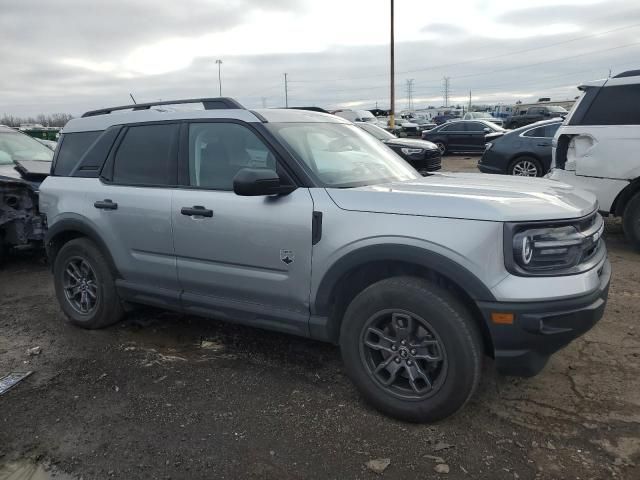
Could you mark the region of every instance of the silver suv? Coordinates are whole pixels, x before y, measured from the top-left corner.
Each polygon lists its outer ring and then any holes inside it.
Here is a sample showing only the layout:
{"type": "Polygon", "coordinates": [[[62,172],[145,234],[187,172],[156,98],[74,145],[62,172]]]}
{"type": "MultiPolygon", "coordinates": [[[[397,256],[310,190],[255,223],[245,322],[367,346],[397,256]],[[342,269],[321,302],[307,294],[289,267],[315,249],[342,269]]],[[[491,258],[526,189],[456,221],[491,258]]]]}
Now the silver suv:
{"type": "Polygon", "coordinates": [[[46,243],[60,306],[71,322],[84,328],[100,328],[120,320],[129,304],[147,304],[339,344],[347,372],[366,400],[385,413],[408,421],[434,421],[455,413],[472,395],[479,380],[483,354],[493,357],[500,372],[522,375],[536,375],[550,355],[593,326],[603,316],[611,272],[602,236],[603,222],[592,194],[550,180],[444,173],[423,177],[392,151],[352,123],[333,115],[297,110],[247,110],[232,99],[217,98],[115,107],[87,113],[65,125],[54,159],[52,173],[41,186],[40,205],[48,221],[46,243]],[[205,109],[187,111],[169,108],[167,104],[200,103],[205,109]]]}

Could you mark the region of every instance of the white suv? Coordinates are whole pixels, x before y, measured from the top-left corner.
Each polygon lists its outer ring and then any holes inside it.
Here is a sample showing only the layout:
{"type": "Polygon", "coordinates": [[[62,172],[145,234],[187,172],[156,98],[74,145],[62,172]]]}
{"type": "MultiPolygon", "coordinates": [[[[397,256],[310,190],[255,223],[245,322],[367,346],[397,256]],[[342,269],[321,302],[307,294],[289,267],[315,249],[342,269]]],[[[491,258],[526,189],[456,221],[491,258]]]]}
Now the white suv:
{"type": "Polygon", "coordinates": [[[625,72],[608,79],[591,82],[580,87],[582,95],[553,139],[553,158],[548,178],[561,181],[593,192],[597,197],[600,209],[603,213],[622,217],[625,235],[640,250],[640,69],[625,72]]]}

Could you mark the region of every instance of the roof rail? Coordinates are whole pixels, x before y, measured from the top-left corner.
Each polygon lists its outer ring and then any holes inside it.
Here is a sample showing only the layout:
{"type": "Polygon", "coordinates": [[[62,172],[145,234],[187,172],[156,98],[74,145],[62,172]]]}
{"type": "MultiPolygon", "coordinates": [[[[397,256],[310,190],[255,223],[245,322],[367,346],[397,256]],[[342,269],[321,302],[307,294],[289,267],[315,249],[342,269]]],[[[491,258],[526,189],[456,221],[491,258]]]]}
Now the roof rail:
{"type": "Polygon", "coordinates": [[[211,98],[189,99],[175,100],[144,103],[112,107],[85,112],[82,117],[87,117],[108,114],[114,111],[125,110],[131,109],[135,111],[140,110],[147,110],[154,106],[201,103],[205,110],[224,109],[246,109],[240,103],[233,99],[228,97],[220,97],[216,98],[211,98]]]}
{"type": "Polygon", "coordinates": [[[618,74],[613,77],[614,78],[620,78],[636,76],[640,76],[640,70],[630,70],[618,74]]]}

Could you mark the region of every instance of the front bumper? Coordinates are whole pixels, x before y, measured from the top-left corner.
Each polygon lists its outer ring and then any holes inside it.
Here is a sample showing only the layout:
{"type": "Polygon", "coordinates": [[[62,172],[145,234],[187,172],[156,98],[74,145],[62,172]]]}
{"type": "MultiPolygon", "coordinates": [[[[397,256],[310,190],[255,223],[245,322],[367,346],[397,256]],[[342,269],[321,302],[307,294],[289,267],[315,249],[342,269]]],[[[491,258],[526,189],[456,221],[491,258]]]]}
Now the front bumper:
{"type": "Polygon", "coordinates": [[[520,302],[516,303],[498,302],[480,302],[479,307],[489,328],[493,343],[496,368],[500,373],[519,376],[532,376],[540,372],[545,365],[550,355],[564,347],[589,330],[602,318],[606,305],[611,274],[610,262],[606,260],[599,270],[600,286],[593,292],[584,296],[546,302],[520,302]],[[492,313],[506,313],[514,313],[513,324],[497,324],[492,321],[492,313]]]}

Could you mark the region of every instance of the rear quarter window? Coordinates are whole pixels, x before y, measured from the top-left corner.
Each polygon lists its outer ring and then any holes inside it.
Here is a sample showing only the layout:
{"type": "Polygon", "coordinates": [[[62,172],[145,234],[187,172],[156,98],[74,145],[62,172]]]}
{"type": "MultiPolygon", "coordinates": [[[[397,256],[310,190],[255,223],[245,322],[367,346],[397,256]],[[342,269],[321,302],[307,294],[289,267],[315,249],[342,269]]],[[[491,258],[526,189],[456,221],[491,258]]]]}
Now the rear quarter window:
{"type": "Polygon", "coordinates": [[[600,88],[588,109],[579,123],[581,125],[640,125],[640,84],[612,86],[600,88]]]}
{"type": "Polygon", "coordinates": [[[69,133],[63,134],[58,153],[55,162],[53,174],[57,176],[68,176],[70,173],[90,147],[100,135],[102,131],[92,131],[86,132],[69,133]]]}

